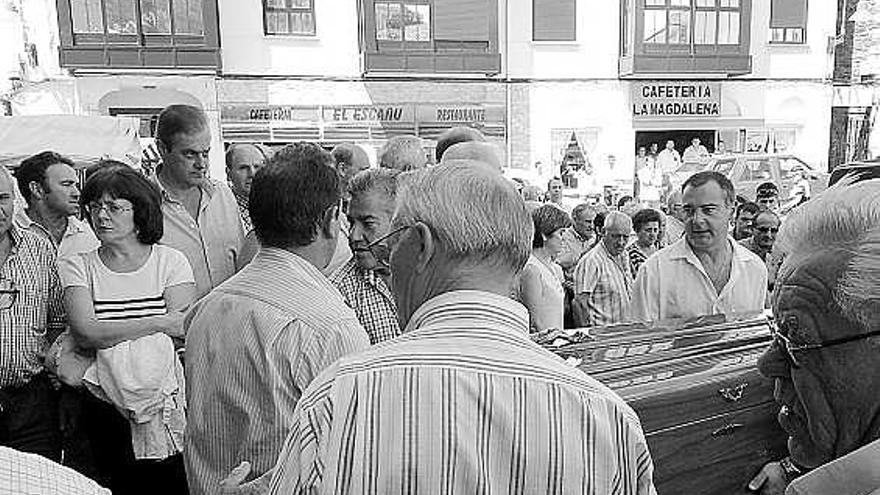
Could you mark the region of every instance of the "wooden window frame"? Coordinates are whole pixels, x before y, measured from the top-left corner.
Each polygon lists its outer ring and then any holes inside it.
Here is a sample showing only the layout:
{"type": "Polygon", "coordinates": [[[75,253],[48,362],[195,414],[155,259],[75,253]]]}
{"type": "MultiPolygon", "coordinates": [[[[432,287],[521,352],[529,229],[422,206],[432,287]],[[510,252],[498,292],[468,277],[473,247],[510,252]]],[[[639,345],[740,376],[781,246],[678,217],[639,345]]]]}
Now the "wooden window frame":
{"type": "MultiPolygon", "coordinates": [[[[309,8],[285,7],[270,7],[267,0],[262,0],[263,33],[267,36],[311,37],[317,37],[317,22],[315,4],[316,0],[309,0],[309,8]],[[312,17],[312,33],[303,32],[269,33],[268,16],[269,12],[278,13],[285,13],[289,14],[294,13],[309,13],[312,17]]],[[[288,26],[291,25],[290,20],[288,20],[288,26]]]]}
{"type": "Polygon", "coordinates": [[[791,45],[798,46],[807,44],[807,24],[809,12],[809,0],[804,0],[804,10],[805,16],[804,25],[799,27],[783,26],[773,26],[773,19],[772,11],[773,7],[773,3],[771,0],[771,13],[769,25],[769,32],[770,34],[769,43],[775,45],[791,45]],[[800,31],[800,41],[788,41],[788,33],[792,33],[800,31]],[[775,31],[782,31],[782,40],[774,40],[775,31]]]}

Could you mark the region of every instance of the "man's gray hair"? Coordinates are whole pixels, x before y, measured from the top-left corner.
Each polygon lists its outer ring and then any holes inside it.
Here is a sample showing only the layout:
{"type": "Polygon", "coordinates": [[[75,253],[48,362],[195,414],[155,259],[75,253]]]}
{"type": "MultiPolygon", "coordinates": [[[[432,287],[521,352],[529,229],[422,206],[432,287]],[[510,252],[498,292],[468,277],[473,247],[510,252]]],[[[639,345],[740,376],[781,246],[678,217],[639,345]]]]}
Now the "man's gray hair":
{"type": "Polygon", "coordinates": [[[604,220],[603,228],[606,232],[610,227],[626,227],[632,232],[632,220],[629,215],[617,210],[613,210],[607,214],[604,220]]]}
{"type": "Polygon", "coordinates": [[[534,229],[532,220],[523,201],[512,185],[500,175],[481,165],[464,161],[455,161],[446,165],[404,174],[401,178],[394,224],[399,225],[411,225],[419,221],[428,226],[450,259],[466,264],[486,264],[508,269],[512,272],[520,272],[530,255],[534,229]]]}
{"type": "Polygon", "coordinates": [[[411,135],[405,135],[401,136],[396,136],[388,140],[379,153],[379,167],[404,171],[409,171],[424,168],[427,164],[427,156],[422,146],[422,142],[421,138],[411,135]]]}
{"type": "Polygon", "coordinates": [[[853,183],[851,179],[845,179],[797,208],[788,216],[782,227],[775,247],[785,258],[784,266],[806,259],[816,253],[831,250],[840,250],[852,256],[845,271],[841,273],[832,291],[832,298],[846,318],[868,330],[880,323],[880,178],[853,183]]]}
{"type": "Polygon", "coordinates": [[[374,191],[380,193],[393,204],[397,194],[398,182],[397,178],[401,172],[397,170],[384,168],[374,168],[361,171],[352,178],[349,184],[349,193],[352,199],[374,191]]]}
{"type": "Polygon", "coordinates": [[[590,212],[594,217],[597,213],[597,210],[593,206],[588,203],[581,203],[576,205],[572,211],[572,220],[578,219],[583,212],[590,212]]]}

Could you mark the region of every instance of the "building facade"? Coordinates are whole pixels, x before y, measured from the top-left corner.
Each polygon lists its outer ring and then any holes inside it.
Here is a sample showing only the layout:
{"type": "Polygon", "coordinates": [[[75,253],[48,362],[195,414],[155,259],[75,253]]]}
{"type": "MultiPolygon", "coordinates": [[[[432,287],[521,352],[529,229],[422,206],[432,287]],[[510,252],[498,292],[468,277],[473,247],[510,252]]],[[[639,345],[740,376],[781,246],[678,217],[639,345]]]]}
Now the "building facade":
{"type": "Polygon", "coordinates": [[[828,165],[837,4],[815,0],[521,0],[121,0],[56,0],[60,67],[68,72],[40,89],[65,95],[56,99],[75,102],[68,112],[101,115],[136,115],[142,119],[142,135],[149,136],[158,110],[171,102],[191,103],[206,109],[216,138],[212,153],[212,172],[221,174],[223,145],[233,142],[254,141],[277,145],[305,138],[330,147],[341,141],[354,141],[374,154],[391,135],[414,134],[423,137],[429,156],[438,133],[454,124],[479,127],[504,153],[509,167],[530,170],[543,179],[558,174],[566,164],[626,183],[631,181],[637,147],[673,140],[680,153],[695,136],[713,153],[722,141],[728,151],[787,152],[821,168],[828,165]]]}

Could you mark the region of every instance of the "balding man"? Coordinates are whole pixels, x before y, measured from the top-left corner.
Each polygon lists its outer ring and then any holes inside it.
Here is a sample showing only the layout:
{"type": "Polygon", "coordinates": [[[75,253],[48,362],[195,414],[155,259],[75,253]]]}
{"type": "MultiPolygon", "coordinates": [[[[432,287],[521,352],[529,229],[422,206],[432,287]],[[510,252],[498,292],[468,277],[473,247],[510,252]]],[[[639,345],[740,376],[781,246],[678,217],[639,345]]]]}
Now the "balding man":
{"type": "Polygon", "coordinates": [[[502,165],[497,148],[492,144],[487,142],[469,141],[456,144],[448,148],[443,156],[441,164],[456,160],[469,160],[479,162],[488,165],[490,169],[500,172],[502,171],[502,165]]]}
{"type": "Polygon", "coordinates": [[[575,325],[579,327],[587,327],[627,322],[631,320],[632,276],[631,269],[625,250],[632,233],[632,221],[628,215],[618,211],[611,211],[605,217],[603,227],[603,237],[593,248],[582,257],[575,268],[574,283],[574,298],[572,310],[575,325]]]}
{"type": "Polygon", "coordinates": [[[426,167],[427,163],[427,157],[422,146],[422,141],[420,137],[409,135],[395,136],[388,140],[379,153],[379,167],[402,171],[402,172],[420,169],[426,167]]]}
{"type": "Polygon", "coordinates": [[[426,493],[451,494],[475,491],[490,493],[654,494],[651,460],[637,416],[625,402],[607,388],[533,342],[528,335],[528,310],[507,295],[529,256],[534,231],[523,201],[502,176],[476,164],[456,163],[419,171],[402,181],[389,242],[394,292],[404,333],[401,337],[339,360],[309,386],[292,415],[293,427],[275,469],[269,493],[426,493]]]}
{"type": "Polygon", "coordinates": [[[248,208],[248,201],[252,180],[257,171],[262,168],[268,156],[264,147],[249,143],[235,144],[229,146],[225,155],[227,180],[237,201],[240,216],[245,232],[249,232],[253,229],[248,208]]]}
{"type": "Polygon", "coordinates": [[[441,163],[444,155],[448,148],[458,143],[474,141],[479,142],[483,142],[486,140],[484,135],[476,129],[464,126],[457,126],[449,129],[442,134],[437,140],[435,151],[436,163],[441,163]]]}

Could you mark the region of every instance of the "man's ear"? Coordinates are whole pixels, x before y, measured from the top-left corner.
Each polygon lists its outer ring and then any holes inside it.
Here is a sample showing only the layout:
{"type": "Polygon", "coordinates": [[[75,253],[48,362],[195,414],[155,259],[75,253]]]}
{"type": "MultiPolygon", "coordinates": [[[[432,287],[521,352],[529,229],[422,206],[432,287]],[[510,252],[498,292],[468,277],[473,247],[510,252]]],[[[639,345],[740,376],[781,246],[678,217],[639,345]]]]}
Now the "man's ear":
{"type": "Polygon", "coordinates": [[[45,192],[40,182],[38,181],[32,181],[27,185],[30,191],[32,196],[37,199],[42,199],[45,192]]]}
{"type": "Polygon", "coordinates": [[[320,228],[323,236],[327,238],[335,238],[339,232],[339,204],[334,204],[325,210],[322,216],[320,228]]]}
{"type": "Polygon", "coordinates": [[[417,222],[412,228],[414,239],[416,243],[416,262],[414,268],[417,273],[423,272],[436,254],[438,247],[432,231],[427,225],[422,222],[417,222]]]}

